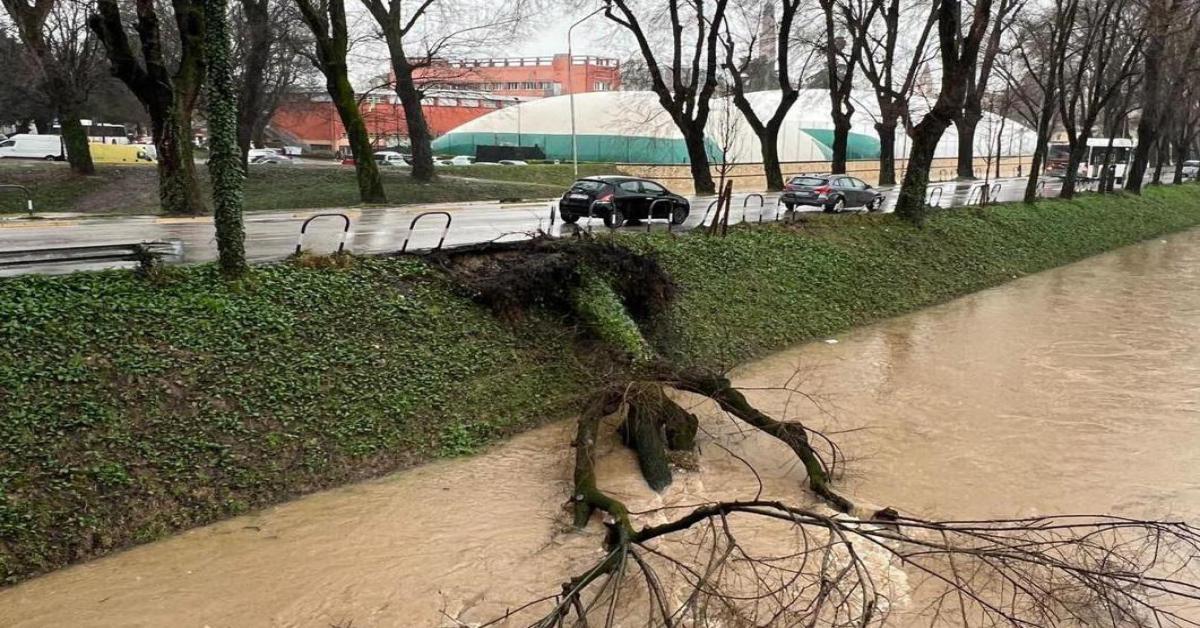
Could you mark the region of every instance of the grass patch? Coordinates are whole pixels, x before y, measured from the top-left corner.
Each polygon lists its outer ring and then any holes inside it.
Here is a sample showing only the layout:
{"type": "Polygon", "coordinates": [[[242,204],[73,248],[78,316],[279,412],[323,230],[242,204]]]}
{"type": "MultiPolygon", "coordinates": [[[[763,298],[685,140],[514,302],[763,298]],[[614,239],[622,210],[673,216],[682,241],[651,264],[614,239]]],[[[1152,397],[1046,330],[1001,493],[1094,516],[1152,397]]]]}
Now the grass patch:
{"type": "MultiPolygon", "coordinates": [[[[442,168],[439,172],[443,172],[448,175],[483,179],[530,183],[553,186],[558,190],[555,196],[560,194],[576,179],[573,164],[532,164],[525,166],[490,166],[486,165],[460,166],[442,168]]],[[[580,177],[614,174],[623,174],[615,164],[595,163],[581,163],[578,168],[580,177]]]]}
{"type": "MultiPolygon", "coordinates": [[[[65,163],[1,160],[0,165],[0,183],[24,185],[33,192],[36,211],[111,214],[159,213],[156,169],[148,165],[100,165],[95,176],[84,177],[72,174],[65,163]]],[[[444,202],[468,202],[511,198],[534,199],[557,197],[573,179],[571,165],[531,165],[522,167],[482,166],[442,168],[435,182],[425,183],[414,181],[405,170],[384,168],[381,173],[390,205],[444,202]]],[[[354,170],[351,166],[263,166],[251,166],[246,182],[245,209],[251,211],[358,206],[359,199],[354,170]]],[[[21,213],[25,211],[24,197],[17,192],[0,192],[0,213],[21,213]]],[[[580,164],[581,175],[616,172],[615,166],[602,164],[580,164]]],[[[202,164],[198,168],[203,190],[208,190],[207,169],[202,164]]]]}
{"type": "MultiPolygon", "coordinates": [[[[0,581],[9,582],[312,491],[392,471],[437,456],[461,455],[545,420],[567,416],[590,371],[574,352],[572,331],[548,318],[504,324],[451,287],[442,273],[414,259],[338,256],[258,267],[240,283],[222,282],[213,266],[171,267],[147,277],[124,271],[0,280],[0,581]]],[[[939,212],[920,230],[889,216],[818,216],[798,226],[737,227],[726,237],[620,234],[617,242],[654,255],[678,285],[678,298],[650,332],[660,351],[688,365],[726,366],[802,341],[914,309],[1146,238],[1200,224],[1200,186],[1151,187],[1143,197],[1110,196],[939,212]]]]}

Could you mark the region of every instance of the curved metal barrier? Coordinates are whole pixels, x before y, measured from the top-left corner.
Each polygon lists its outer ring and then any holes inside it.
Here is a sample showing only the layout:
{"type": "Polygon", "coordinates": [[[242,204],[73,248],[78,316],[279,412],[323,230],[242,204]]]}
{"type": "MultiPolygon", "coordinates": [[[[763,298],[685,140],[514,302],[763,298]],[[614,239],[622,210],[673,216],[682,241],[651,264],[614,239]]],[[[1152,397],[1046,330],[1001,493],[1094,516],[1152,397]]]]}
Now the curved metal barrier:
{"type": "Polygon", "coordinates": [[[1039,179],[1036,184],[1035,197],[1041,198],[1044,196],[1045,180],[1039,179]]]}
{"type": "Polygon", "coordinates": [[[985,200],[987,193],[987,187],[984,183],[971,188],[965,201],[964,206],[980,205],[986,202],[985,200]]]}
{"type": "Polygon", "coordinates": [[[720,199],[719,198],[712,201],[707,207],[703,217],[699,224],[700,226],[704,226],[708,218],[710,212],[712,211],[713,207],[717,205],[720,199]]]}
{"type": "Polygon", "coordinates": [[[338,248],[336,253],[343,253],[347,235],[351,226],[351,220],[345,213],[320,213],[309,217],[302,224],[294,253],[298,255],[301,251],[305,234],[309,224],[318,218],[327,217],[340,217],[344,222],[344,226],[338,248]]]}
{"type": "Polygon", "coordinates": [[[759,223],[762,223],[762,210],[765,204],[765,200],[762,194],[756,193],[750,193],[744,198],[743,203],[742,222],[746,222],[746,211],[749,202],[752,197],[757,197],[759,202],[758,207],[759,211],[759,223]]]}
{"type": "MultiPolygon", "coordinates": [[[[658,199],[654,199],[651,203],[648,210],[646,222],[646,232],[650,234],[651,228],[651,221],[653,217],[655,206],[661,203],[668,203],[672,211],[675,205],[671,199],[660,198],[658,199]]],[[[671,212],[669,211],[667,216],[668,224],[668,231],[670,231],[671,219],[671,212]]]]}
{"type": "Polygon", "coordinates": [[[415,229],[416,224],[424,217],[432,215],[440,215],[445,217],[446,221],[441,234],[438,244],[430,251],[436,251],[441,249],[449,230],[452,220],[452,216],[449,212],[441,211],[431,211],[429,212],[423,212],[415,216],[411,222],[400,251],[402,253],[406,252],[408,244],[415,229]]]}
{"type": "Polygon", "coordinates": [[[0,184],[0,191],[7,190],[16,190],[22,192],[26,199],[26,208],[28,213],[31,218],[34,214],[34,206],[31,191],[25,186],[14,184],[0,184]]]}
{"type": "Polygon", "coordinates": [[[550,207],[550,215],[549,226],[552,228],[555,224],[557,212],[557,205],[553,203],[550,207]]]}
{"type": "Polygon", "coordinates": [[[998,198],[999,198],[1002,187],[1000,183],[994,183],[991,187],[989,191],[988,197],[988,202],[996,203],[998,198]]]}
{"type": "Polygon", "coordinates": [[[944,193],[944,189],[941,185],[928,191],[926,199],[926,204],[932,206],[940,206],[944,193]]]}

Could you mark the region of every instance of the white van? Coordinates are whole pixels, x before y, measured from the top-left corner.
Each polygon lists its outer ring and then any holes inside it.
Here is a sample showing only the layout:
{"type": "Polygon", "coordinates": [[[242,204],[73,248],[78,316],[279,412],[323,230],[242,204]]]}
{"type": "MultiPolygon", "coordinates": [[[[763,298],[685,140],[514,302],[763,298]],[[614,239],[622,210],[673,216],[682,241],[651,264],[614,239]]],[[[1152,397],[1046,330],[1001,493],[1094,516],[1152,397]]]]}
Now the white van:
{"type": "Polygon", "coordinates": [[[64,153],[60,135],[49,135],[17,134],[0,143],[0,158],[24,158],[62,161],[64,153]]]}

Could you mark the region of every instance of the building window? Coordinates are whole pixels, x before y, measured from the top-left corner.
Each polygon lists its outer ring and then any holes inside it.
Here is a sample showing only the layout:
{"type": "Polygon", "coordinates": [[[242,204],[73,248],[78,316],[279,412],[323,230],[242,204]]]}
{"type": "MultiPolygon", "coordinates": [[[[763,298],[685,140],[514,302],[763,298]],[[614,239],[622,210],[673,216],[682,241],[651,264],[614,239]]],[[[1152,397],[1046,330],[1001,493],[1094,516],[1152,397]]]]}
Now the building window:
{"type": "Polygon", "coordinates": [[[477,108],[480,107],[480,101],[477,99],[461,98],[459,101],[460,106],[465,107],[477,108]]]}
{"type": "Polygon", "coordinates": [[[595,84],[594,91],[609,91],[609,83],[602,81],[597,81],[595,84]]]}

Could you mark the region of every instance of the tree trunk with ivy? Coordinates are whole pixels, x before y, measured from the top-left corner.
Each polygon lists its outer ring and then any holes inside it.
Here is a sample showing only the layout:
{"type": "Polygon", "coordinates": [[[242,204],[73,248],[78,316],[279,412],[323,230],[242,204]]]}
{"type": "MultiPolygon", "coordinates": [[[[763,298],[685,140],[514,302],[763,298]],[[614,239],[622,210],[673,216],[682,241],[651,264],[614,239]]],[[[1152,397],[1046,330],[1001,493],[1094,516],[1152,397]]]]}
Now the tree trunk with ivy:
{"type": "Polygon", "coordinates": [[[238,102],[232,69],[227,0],[204,0],[206,25],[205,50],[208,67],[207,104],[210,155],[209,162],[219,263],[222,273],[229,277],[239,276],[246,271],[244,226],[242,221],[244,172],[238,134],[238,102]]]}

